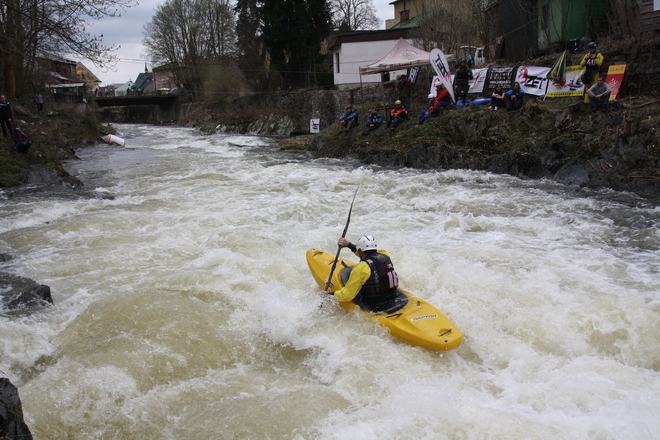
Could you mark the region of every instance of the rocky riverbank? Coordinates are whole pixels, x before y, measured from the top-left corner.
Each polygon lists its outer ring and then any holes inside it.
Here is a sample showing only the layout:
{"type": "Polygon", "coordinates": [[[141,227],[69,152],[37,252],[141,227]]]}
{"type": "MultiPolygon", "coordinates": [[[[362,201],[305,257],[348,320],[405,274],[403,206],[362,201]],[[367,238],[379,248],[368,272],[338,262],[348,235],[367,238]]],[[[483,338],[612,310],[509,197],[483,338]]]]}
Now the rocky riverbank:
{"type": "MultiPolygon", "coordinates": [[[[439,117],[418,126],[416,114],[393,133],[381,130],[362,137],[359,127],[347,136],[339,136],[333,128],[310,139],[306,147],[318,157],[354,157],[366,163],[392,167],[408,167],[420,169],[461,169],[480,170],[526,178],[551,178],[567,184],[593,188],[609,188],[619,191],[629,191],[649,199],[659,200],[660,192],[660,134],[656,128],[660,120],[660,100],[657,96],[625,100],[614,105],[605,113],[592,113],[589,106],[578,100],[528,100],[522,110],[512,114],[490,111],[485,106],[471,106],[465,109],[449,108],[439,117]]],[[[281,141],[282,148],[287,148],[287,141],[281,141]]]]}
{"type": "MultiPolygon", "coordinates": [[[[489,111],[486,106],[470,106],[466,108],[447,107],[440,116],[418,125],[416,112],[394,132],[382,129],[362,137],[362,125],[345,135],[337,135],[337,124],[326,124],[321,133],[288,137],[280,141],[280,148],[312,151],[315,157],[354,158],[366,163],[387,167],[406,167],[432,170],[455,169],[479,170],[525,178],[550,178],[566,184],[595,189],[606,188],[633,193],[653,201],[660,201],[660,134],[656,128],[660,121],[660,96],[622,98],[605,112],[592,113],[590,107],[579,98],[549,99],[545,100],[529,97],[521,111],[511,114],[502,111],[489,111]]],[[[188,117],[184,123],[209,131],[233,131],[256,134],[279,134],[290,129],[292,122],[300,118],[283,107],[272,107],[280,111],[240,118],[224,115],[216,109],[201,109],[188,117]]],[[[332,95],[328,106],[337,108],[342,99],[332,95]]],[[[318,95],[326,92],[310,92],[318,95]]]]}

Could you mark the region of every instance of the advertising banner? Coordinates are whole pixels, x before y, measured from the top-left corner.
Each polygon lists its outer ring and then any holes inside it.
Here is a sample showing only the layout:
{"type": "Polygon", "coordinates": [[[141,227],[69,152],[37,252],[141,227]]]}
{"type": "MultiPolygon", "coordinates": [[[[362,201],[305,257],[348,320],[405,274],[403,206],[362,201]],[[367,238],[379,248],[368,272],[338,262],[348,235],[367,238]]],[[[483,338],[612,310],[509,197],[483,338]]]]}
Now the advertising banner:
{"type": "Polygon", "coordinates": [[[622,83],[626,68],[627,64],[609,65],[606,81],[612,90],[609,101],[615,100],[619,92],[622,83]]]}
{"type": "Polygon", "coordinates": [[[415,67],[407,69],[407,77],[413,89],[416,84],[418,77],[420,69],[420,67],[415,67]]]}
{"type": "Polygon", "coordinates": [[[544,96],[548,85],[549,81],[546,77],[551,68],[534,66],[520,66],[517,71],[516,77],[516,81],[520,83],[521,87],[527,95],[528,94],[538,96],[544,96]]]}
{"type": "Polygon", "coordinates": [[[314,119],[310,119],[310,133],[319,133],[320,129],[320,119],[316,118],[312,118],[314,119]]]}
{"type": "Polygon", "coordinates": [[[497,85],[501,85],[505,91],[509,90],[512,85],[515,71],[513,67],[493,67],[488,70],[486,78],[486,91],[489,92],[488,94],[494,90],[497,85]]]}
{"type": "Polygon", "coordinates": [[[562,83],[551,81],[548,85],[546,93],[546,97],[552,98],[553,97],[559,97],[582,96],[584,93],[584,84],[581,82],[580,77],[584,70],[584,68],[578,65],[573,66],[567,66],[565,72],[566,80],[562,83]]]}
{"type": "Polygon", "coordinates": [[[448,63],[445,54],[439,48],[435,48],[431,50],[429,59],[437,75],[440,79],[442,83],[449,92],[451,96],[453,102],[456,102],[453,88],[451,80],[451,76],[448,63]]]}
{"type": "Polygon", "coordinates": [[[468,93],[481,94],[483,93],[486,81],[488,69],[486,68],[479,69],[472,69],[474,79],[470,82],[470,88],[468,93]]]}

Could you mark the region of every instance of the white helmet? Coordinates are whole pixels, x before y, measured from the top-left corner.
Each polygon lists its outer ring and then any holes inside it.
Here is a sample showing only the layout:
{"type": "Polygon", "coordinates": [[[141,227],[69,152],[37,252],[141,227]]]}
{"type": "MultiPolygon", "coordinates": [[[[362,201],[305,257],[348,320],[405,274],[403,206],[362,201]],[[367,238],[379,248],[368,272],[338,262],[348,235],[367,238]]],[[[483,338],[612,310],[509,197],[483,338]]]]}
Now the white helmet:
{"type": "Polygon", "coordinates": [[[432,93],[428,95],[428,99],[433,99],[437,96],[436,95],[432,93]]]}
{"type": "Polygon", "coordinates": [[[367,235],[362,237],[357,241],[356,246],[357,250],[364,252],[377,249],[377,244],[376,240],[373,236],[367,235]]]}

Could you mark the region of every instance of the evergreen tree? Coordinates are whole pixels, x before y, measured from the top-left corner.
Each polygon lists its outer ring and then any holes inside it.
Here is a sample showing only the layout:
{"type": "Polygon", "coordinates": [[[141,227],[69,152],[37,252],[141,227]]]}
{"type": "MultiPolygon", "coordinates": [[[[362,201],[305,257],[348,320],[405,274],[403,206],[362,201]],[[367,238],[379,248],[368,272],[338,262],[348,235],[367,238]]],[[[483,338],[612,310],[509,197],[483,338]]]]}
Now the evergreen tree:
{"type": "Polygon", "coordinates": [[[282,78],[281,87],[288,88],[295,86],[309,86],[315,84],[314,72],[316,64],[322,61],[320,50],[321,44],[331,31],[330,9],[327,0],[262,0],[261,15],[263,26],[263,43],[269,54],[272,66],[280,72],[282,78]]]}

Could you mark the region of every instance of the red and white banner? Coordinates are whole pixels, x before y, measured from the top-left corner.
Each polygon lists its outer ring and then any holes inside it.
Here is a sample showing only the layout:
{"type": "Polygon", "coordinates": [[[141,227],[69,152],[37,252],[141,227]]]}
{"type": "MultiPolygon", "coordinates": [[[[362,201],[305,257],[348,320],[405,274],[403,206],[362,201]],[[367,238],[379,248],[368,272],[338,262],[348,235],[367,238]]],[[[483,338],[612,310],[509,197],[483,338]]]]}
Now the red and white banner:
{"type": "Polygon", "coordinates": [[[606,81],[612,90],[609,100],[611,101],[615,100],[619,92],[620,87],[622,83],[626,68],[627,64],[619,64],[617,65],[610,65],[607,74],[606,81]]]}
{"type": "Polygon", "coordinates": [[[548,67],[528,66],[520,66],[517,70],[516,79],[515,81],[520,83],[521,88],[524,90],[525,94],[528,94],[538,96],[544,96],[549,82],[550,82],[546,77],[550,70],[548,67]]]}
{"type": "Polygon", "coordinates": [[[483,93],[486,80],[487,76],[488,68],[484,68],[480,69],[472,69],[473,75],[473,79],[470,83],[470,88],[468,93],[481,94],[483,93]]]}
{"type": "Polygon", "coordinates": [[[435,70],[437,75],[440,79],[442,83],[449,92],[451,96],[453,102],[456,102],[453,88],[451,80],[451,76],[447,59],[444,53],[439,48],[435,48],[431,50],[429,58],[431,63],[435,70]]]}

